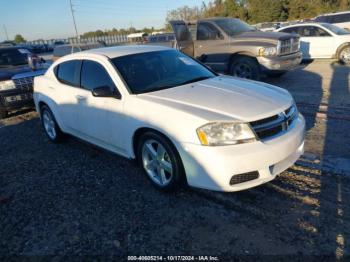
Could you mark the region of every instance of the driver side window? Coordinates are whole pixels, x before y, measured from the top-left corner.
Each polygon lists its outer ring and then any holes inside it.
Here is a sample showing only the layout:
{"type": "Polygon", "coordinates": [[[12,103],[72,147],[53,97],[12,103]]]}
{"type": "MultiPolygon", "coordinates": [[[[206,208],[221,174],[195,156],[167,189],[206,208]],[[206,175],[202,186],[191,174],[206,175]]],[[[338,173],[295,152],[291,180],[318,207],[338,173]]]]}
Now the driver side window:
{"type": "Polygon", "coordinates": [[[223,37],[219,30],[214,26],[208,23],[201,23],[198,25],[197,34],[197,40],[214,40],[223,39],[223,37]]]}
{"type": "Polygon", "coordinates": [[[81,71],[80,83],[82,88],[89,90],[92,90],[98,87],[108,86],[112,92],[113,91],[116,90],[114,83],[110,77],[108,73],[102,65],[96,62],[88,60],[84,60],[82,64],[81,71]]]}

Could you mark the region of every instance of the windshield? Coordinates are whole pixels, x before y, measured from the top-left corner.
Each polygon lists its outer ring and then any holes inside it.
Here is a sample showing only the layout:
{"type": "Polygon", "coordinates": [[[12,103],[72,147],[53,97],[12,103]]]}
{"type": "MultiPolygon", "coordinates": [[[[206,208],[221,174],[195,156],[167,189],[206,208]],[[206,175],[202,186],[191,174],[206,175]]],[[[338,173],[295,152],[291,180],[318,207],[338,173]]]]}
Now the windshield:
{"type": "Polygon", "coordinates": [[[257,29],[255,27],[251,26],[244,22],[238,19],[230,18],[232,19],[221,19],[215,20],[216,24],[230,36],[233,36],[238,35],[245,32],[253,31],[257,31],[257,29]]]}
{"type": "Polygon", "coordinates": [[[3,67],[14,66],[26,64],[28,63],[27,57],[30,52],[26,49],[21,49],[23,48],[18,49],[14,48],[8,49],[4,48],[6,49],[0,49],[0,66],[3,67]]]}
{"type": "Polygon", "coordinates": [[[129,87],[131,92],[135,94],[144,93],[160,90],[186,84],[214,77],[217,75],[204,66],[200,64],[193,59],[175,50],[167,50],[165,51],[159,51],[136,54],[119,57],[112,59],[112,61],[126,82],[129,87]]]}
{"type": "Polygon", "coordinates": [[[334,25],[333,24],[323,23],[322,25],[329,30],[338,35],[345,35],[350,34],[350,32],[344,29],[334,25]]]}

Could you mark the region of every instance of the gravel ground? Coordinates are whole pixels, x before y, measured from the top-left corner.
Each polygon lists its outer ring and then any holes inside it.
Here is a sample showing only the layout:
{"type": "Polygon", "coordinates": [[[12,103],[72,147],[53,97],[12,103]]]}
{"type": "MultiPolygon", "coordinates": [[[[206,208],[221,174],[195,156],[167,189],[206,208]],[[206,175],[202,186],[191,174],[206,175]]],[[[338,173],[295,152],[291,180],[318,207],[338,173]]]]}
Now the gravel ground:
{"type": "Polygon", "coordinates": [[[327,259],[344,258],[350,255],[350,181],[345,167],[349,162],[349,133],[350,121],[339,119],[314,117],[321,103],[328,103],[329,113],[335,105],[342,107],[344,117],[350,112],[344,109],[349,101],[349,91],[335,91],[335,86],[348,87],[348,68],[336,65],[341,69],[331,68],[329,61],[312,63],[304,68],[287,74],[280,79],[266,80],[290,89],[298,103],[310,103],[311,107],[300,107],[306,114],[308,129],[306,140],[307,153],[302,159],[272,182],[246,191],[234,193],[221,193],[185,188],[173,194],[162,193],[153,188],[140,170],[133,162],[70,138],[65,143],[57,145],[50,143],[43,133],[36,113],[32,112],[15,116],[0,122],[0,256],[24,255],[29,256],[88,256],[93,255],[125,260],[127,255],[207,255],[218,256],[223,261],[229,261],[234,255],[246,260],[280,258],[295,259],[320,259],[313,256],[322,256],[327,259]],[[331,70],[340,71],[337,80],[332,80],[331,70]],[[324,79],[316,85],[318,78],[324,79]],[[316,94],[317,86],[322,90],[316,94]]]}

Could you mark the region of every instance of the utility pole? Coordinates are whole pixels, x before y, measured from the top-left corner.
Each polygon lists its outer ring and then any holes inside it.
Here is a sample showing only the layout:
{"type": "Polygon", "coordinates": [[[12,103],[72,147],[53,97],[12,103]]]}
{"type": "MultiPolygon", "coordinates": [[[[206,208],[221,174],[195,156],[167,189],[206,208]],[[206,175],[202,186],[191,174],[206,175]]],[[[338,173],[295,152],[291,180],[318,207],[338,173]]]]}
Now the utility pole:
{"type": "Polygon", "coordinates": [[[4,33],[5,33],[7,40],[8,42],[9,40],[7,29],[4,23],[3,25],[4,33]]]}
{"type": "Polygon", "coordinates": [[[75,19],[73,6],[72,1],[73,0],[69,0],[71,12],[73,20],[75,31],[77,40],[79,37],[78,32],[75,19]]]}

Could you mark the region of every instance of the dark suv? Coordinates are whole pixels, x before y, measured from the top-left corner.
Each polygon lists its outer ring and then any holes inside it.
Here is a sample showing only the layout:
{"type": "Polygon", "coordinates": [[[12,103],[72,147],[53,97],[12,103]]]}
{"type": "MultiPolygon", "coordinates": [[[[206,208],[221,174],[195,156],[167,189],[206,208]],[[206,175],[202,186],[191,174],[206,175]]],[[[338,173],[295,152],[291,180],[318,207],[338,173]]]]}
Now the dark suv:
{"type": "Polygon", "coordinates": [[[47,68],[47,65],[43,63],[44,61],[35,55],[32,54],[28,49],[21,47],[5,47],[0,49],[0,119],[5,118],[9,111],[16,110],[27,107],[33,107],[33,101],[32,96],[33,88],[33,80],[35,76],[44,74],[47,68]]]}

